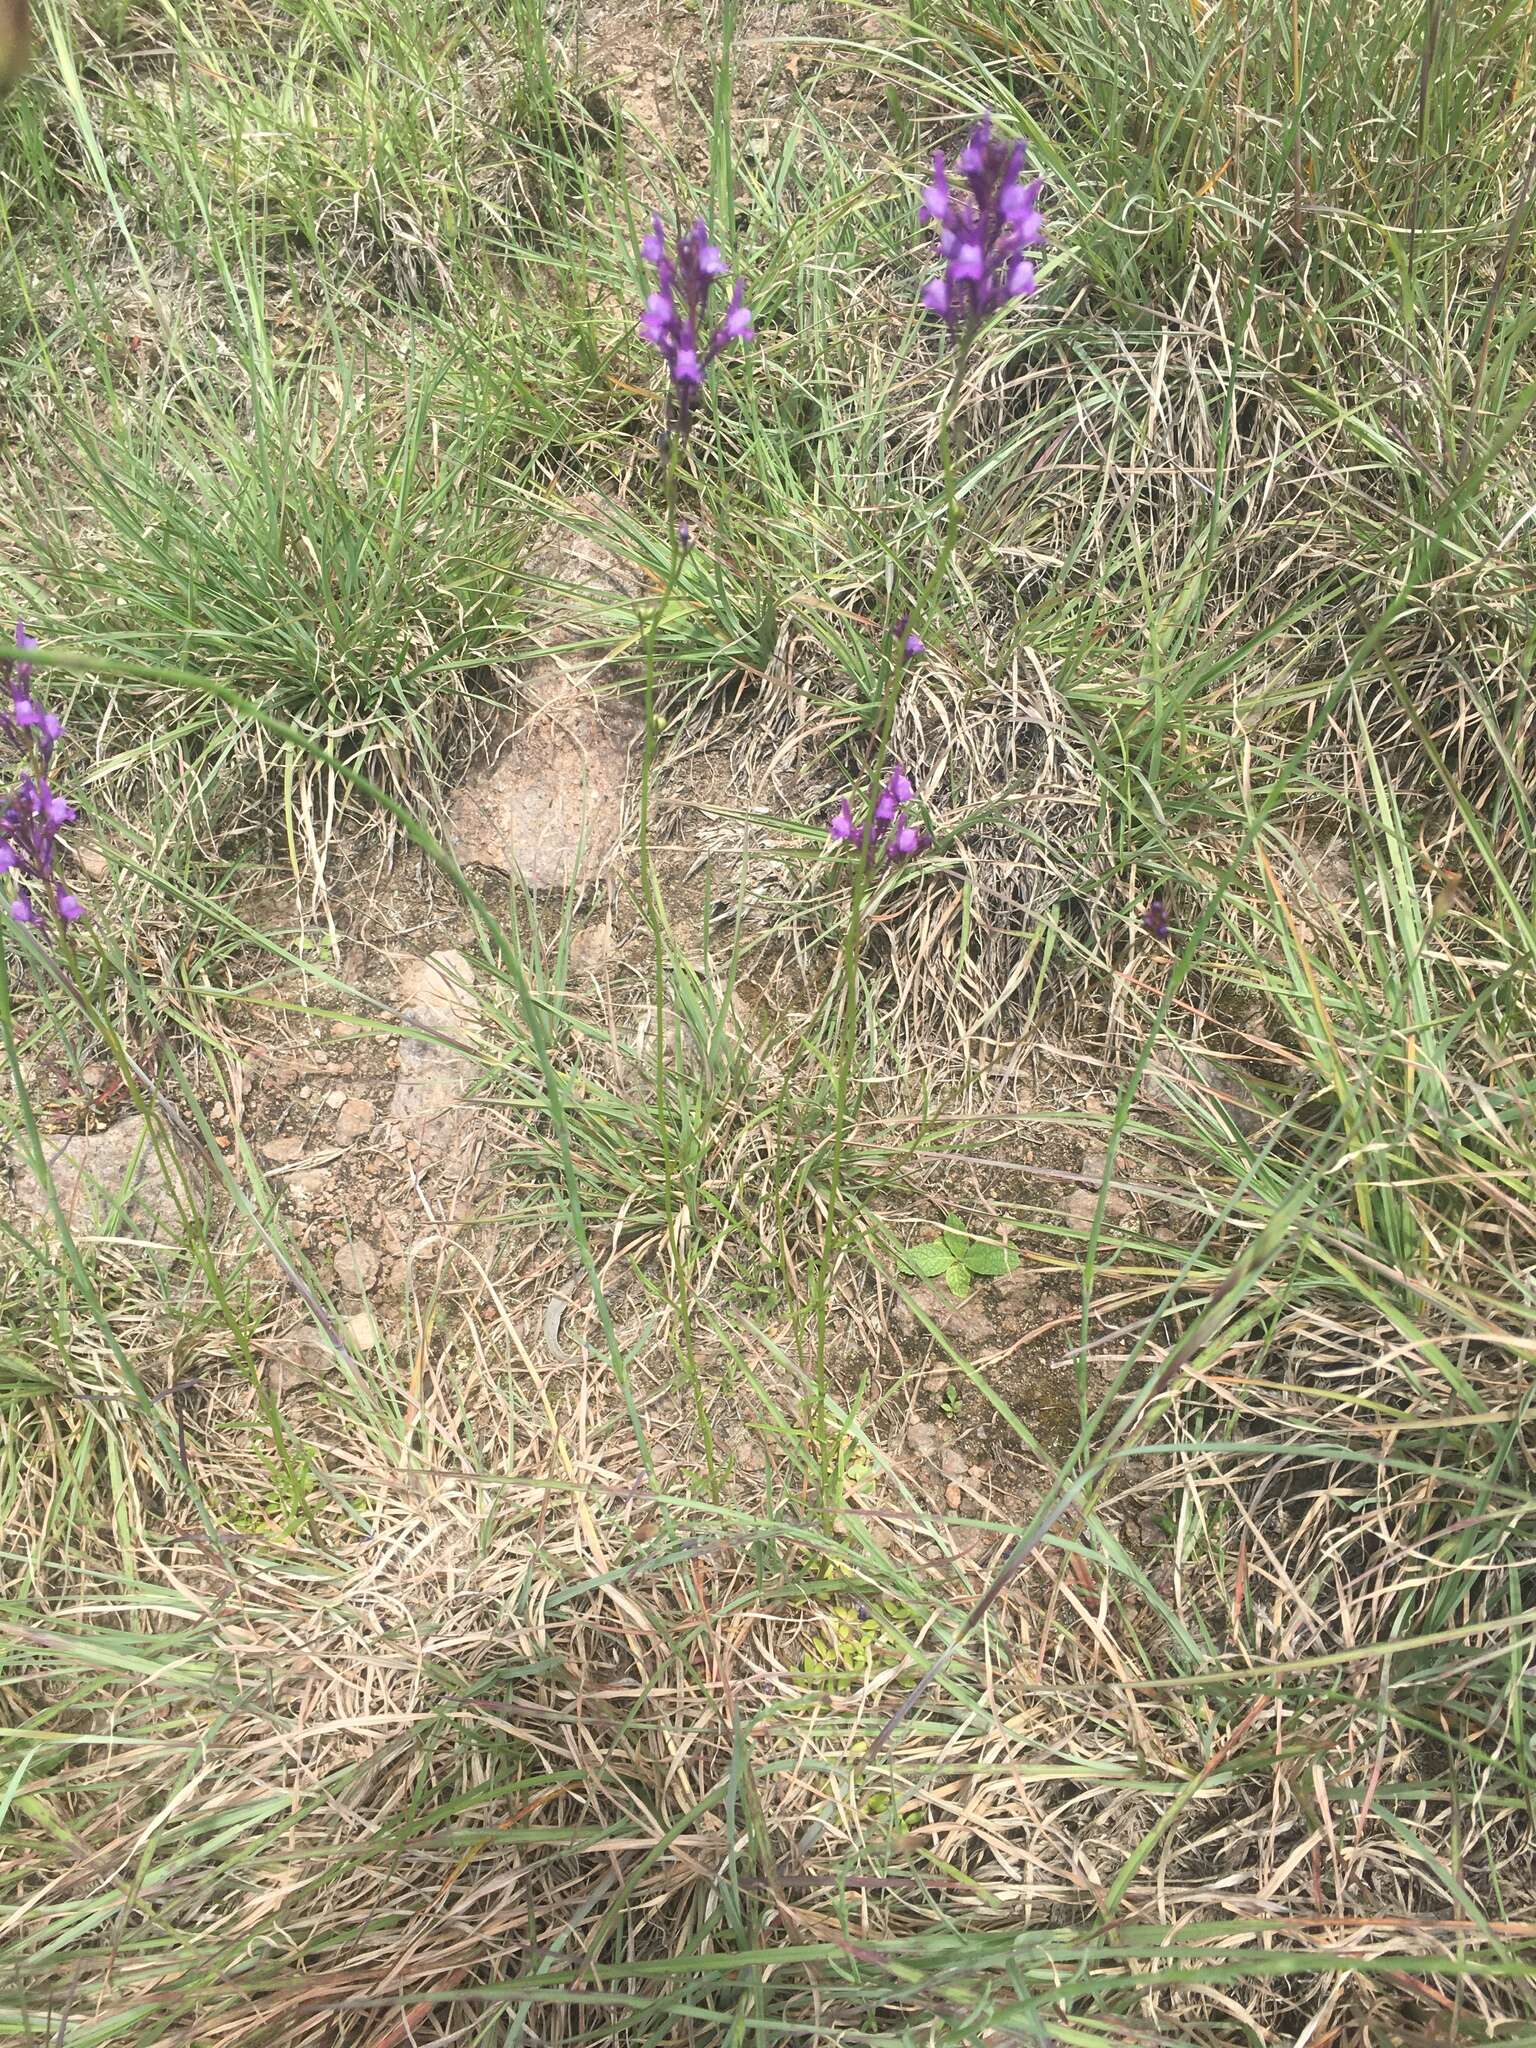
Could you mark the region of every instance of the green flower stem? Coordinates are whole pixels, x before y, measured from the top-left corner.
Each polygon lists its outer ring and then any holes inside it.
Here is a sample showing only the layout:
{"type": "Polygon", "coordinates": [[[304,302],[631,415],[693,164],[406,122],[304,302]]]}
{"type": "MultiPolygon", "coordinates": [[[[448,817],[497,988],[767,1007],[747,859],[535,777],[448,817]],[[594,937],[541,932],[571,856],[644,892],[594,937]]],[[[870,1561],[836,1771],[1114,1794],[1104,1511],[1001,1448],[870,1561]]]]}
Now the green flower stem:
{"type": "MultiPolygon", "coordinates": [[[[825,1215],[820,1251],[812,1281],[815,1321],[813,1425],[820,1464],[821,1507],[824,1516],[831,1512],[831,1491],[839,1463],[827,1437],[827,1316],[832,1278],[844,1238],[840,1213],[856,1043],[865,900],[874,876],[872,862],[862,857],[853,863],[850,904],[841,953],[842,1007],[834,1085],[834,1113],[825,1215]]],[[[939,419],[938,436],[944,488],[945,520],[942,546],[923,588],[912,624],[925,622],[950,567],[958,538],[958,492],[952,441],[953,420],[967,361],[968,341],[961,340],[939,419]]],[[[887,674],[865,803],[865,815],[870,817],[884,776],[906,663],[903,632],[887,634],[887,674]]]]}
{"type": "Polygon", "coordinates": [[[685,1371],[704,1448],[707,1483],[711,1500],[718,1505],[720,1493],[714,1443],[698,1363],[684,1247],[678,1230],[677,1177],[672,1144],[666,1064],[669,1019],[667,1005],[668,922],[652,856],[651,829],[652,778],[658,738],[656,699],[657,644],[662,622],[680,579],[684,553],[678,529],[677,476],[680,436],[667,434],[664,489],[669,562],[661,591],[643,626],[644,686],[644,735],[639,798],[639,861],[643,906],[651,934],[654,993],[653,1081],[663,1182],[666,1236],[671,1270],[675,1276],[685,1371]]]}

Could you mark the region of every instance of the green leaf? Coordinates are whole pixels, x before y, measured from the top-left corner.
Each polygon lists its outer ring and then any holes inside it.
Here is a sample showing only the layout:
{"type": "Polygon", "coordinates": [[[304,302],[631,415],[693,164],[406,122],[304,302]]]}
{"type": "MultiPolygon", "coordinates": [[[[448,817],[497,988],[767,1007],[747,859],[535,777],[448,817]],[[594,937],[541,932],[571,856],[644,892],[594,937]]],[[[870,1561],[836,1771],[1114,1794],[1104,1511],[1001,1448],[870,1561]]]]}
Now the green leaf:
{"type": "Polygon", "coordinates": [[[956,1259],[963,1259],[971,1238],[956,1215],[952,1214],[946,1217],[941,1239],[949,1249],[951,1256],[956,1259]]]}
{"type": "Polygon", "coordinates": [[[1019,1264],[1019,1254],[1011,1248],[996,1243],[975,1243],[965,1253],[965,1262],[972,1274],[989,1277],[1010,1273],[1019,1264]]]}
{"type": "Polygon", "coordinates": [[[951,1261],[951,1254],[943,1242],[937,1239],[910,1246],[899,1255],[901,1266],[924,1277],[932,1278],[940,1275],[951,1261]]]}
{"type": "Polygon", "coordinates": [[[967,1266],[958,1259],[947,1266],[944,1275],[945,1281],[950,1291],[957,1299],[964,1300],[971,1290],[972,1276],[967,1266]]]}

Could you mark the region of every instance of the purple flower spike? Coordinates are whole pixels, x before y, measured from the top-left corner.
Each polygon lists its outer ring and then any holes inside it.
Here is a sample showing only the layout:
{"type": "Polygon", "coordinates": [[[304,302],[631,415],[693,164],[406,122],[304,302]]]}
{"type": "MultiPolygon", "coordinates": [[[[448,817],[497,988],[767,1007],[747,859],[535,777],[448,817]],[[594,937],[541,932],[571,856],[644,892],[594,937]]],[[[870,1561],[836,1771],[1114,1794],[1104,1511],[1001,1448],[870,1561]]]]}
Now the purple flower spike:
{"type": "Polygon", "coordinates": [[[670,382],[667,413],[669,430],[685,436],[708,370],[728,345],[755,339],[751,312],[744,302],[742,283],[736,282],[722,319],[711,329],[709,307],[714,285],[727,276],[727,265],[718,247],[711,242],[705,222],[698,218],[687,232],[679,231],[675,258],[668,253],[666,232],[659,215],[653,215],[651,232],[642,243],[642,256],[655,268],[656,282],[639,325],[640,336],[656,349],[667,366],[670,382]]]}
{"type": "Polygon", "coordinates": [[[1010,144],[993,135],[990,115],[976,127],[955,165],[969,192],[958,194],[949,179],[942,150],[935,154],[933,179],[924,189],[920,220],[937,224],[939,253],[946,267],[922,289],[923,307],[945,321],[952,335],[969,335],[996,310],[1014,298],[1031,296],[1036,288],[1035,266],[1022,252],[1043,245],[1046,227],[1040,207],[1041,179],[1023,180],[1026,152],[1023,141],[1010,144]]]}
{"type": "Polygon", "coordinates": [[[1144,929],[1153,937],[1161,941],[1168,941],[1173,933],[1165,904],[1160,896],[1153,896],[1141,920],[1144,929]]]}
{"type": "Polygon", "coordinates": [[[862,827],[855,822],[850,801],[846,797],[828,825],[833,839],[862,851],[871,863],[880,852],[888,862],[909,858],[932,845],[931,835],[910,822],[902,808],[914,799],[914,787],[902,767],[893,765],[880,791],[869,824],[862,827]]]}
{"type": "Polygon", "coordinates": [[[0,809],[0,875],[11,876],[16,890],[6,909],[14,924],[41,929],[47,921],[37,905],[40,900],[65,923],[77,922],[85,913],[78,898],[54,878],[58,831],[78,816],[75,807],[49,785],[47,767],[64,729],[61,719],[38,702],[32,693],[33,665],[25,658],[38,644],[19,622],[16,631],[17,659],[0,659],[0,676],[8,701],[0,701],[0,740],[19,757],[22,768],[13,796],[0,809]]]}

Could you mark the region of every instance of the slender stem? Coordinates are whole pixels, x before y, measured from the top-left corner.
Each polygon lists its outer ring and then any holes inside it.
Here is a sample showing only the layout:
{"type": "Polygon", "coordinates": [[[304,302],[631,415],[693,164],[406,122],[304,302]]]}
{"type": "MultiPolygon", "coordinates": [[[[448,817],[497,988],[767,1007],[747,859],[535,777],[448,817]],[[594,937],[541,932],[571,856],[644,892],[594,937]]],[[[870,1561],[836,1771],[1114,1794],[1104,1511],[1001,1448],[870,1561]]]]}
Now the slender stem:
{"type": "Polygon", "coordinates": [[[675,1276],[685,1370],[703,1443],[710,1499],[718,1504],[720,1494],[714,1444],[698,1366],[685,1254],[678,1232],[677,1175],[671,1134],[666,1054],[670,1025],[667,1002],[667,919],[654,865],[651,832],[651,790],[658,734],[656,706],[656,649],[661,623],[680,579],[684,553],[677,516],[677,463],[681,438],[675,431],[666,436],[665,499],[669,562],[662,588],[643,628],[644,680],[644,737],[639,796],[639,860],[643,903],[652,938],[654,1001],[653,1081],[664,1196],[665,1224],[669,1262],[675,1276]]]}
{"type": "MultiPolygon", "coordinates": [[[[834,1112],[824,1229],[813,1282],[815,1315],[814,1392],[814,1430],[820,1464],[822,1515],[829,1514],[835,1461],[827,1436],[827,1315],[832,1278],[842,1246],[841,1206],[857,1027],[865,900],[875,873],[871,848],[854,864],[848,916],[841,953],[842,1008],[834,1083],[834,1112]]],[[[951,565],[958,537],[958,493],[951,431],[967,360],[967,336],[960,343],[939,420],[938,435],[944,492],[945,521],[942,545],[923,587],[911,622],[924,624],[951,565]]],[[[865,801],[865,815],[871,818],[887,762],[906,661],[905,624],[887,634],[887,675],[865,801]]]]}

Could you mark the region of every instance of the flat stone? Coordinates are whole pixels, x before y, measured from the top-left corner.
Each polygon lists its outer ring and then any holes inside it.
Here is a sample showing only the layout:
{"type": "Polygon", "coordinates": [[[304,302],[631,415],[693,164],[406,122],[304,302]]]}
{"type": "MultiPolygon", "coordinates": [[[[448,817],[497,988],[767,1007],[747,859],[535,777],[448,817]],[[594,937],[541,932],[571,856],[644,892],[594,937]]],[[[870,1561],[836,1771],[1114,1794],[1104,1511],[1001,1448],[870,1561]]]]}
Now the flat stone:
{"type": "Polygon", "coordinates": [[[625,809],[638,759],[639,722],[626,707],[585,692],[575,692],[567,703],[549,702],[520,726],[504,726],[499,751],[489,766],[470,777],[451,798],[447,815],[447,840],[458,862],[519,875],[530,889],[584,886],[599,880],[611,867],[621,838],[625,809]]]}
{"type": "Polygon", "coordinates": [[[323,1379],[336,1364],[336,1352],[321,1330],[307,1324],[288,1328],[263,1339],[258,1348],[262,1367],[269,1391],[274,1399],[281,1400],[284,1394],[323,1379]]]}
{"type": "Polygon", "coordinates": [[[572,967],[588,974],[599,973],[611,963],[617,951],[617,947],[611,926],[606,921],[580,928],[572,933],[569,948],[569,959],[572,967]]]}
{"type": "MultiPolygon", "coordinates": [[[[133,1114],[98,1132],[43,1138],[47,1175],[70,1231],[82,1235],[182,1235],[183,1217],[207,1216],[208,1189],[205,1176],[178,1153],[164,1132],[158,1133],[158,1151],[145,1117],[133,1114]]],[[[13,1153],[8,1158],[13,1197],[23,1211],[47,1223],[54,1213],[44,1185],[26,1158],[13,1153]]]]}
{"type": "Polygon", "coordinates": [[[356,1141],[371,1130],[376,1120],[377,1112],[372,1102],[362,1098],[341,1100],[336,1126],[337,1141],[345,1143],[356,1141]]]}
{"type": "Polygon", "coordinates": [[[478,1068],[468,1049],[479,1033],[471,967],[462,953],[446,949],[409,964],[402,978],[402,1015],[419,1035],[402,1036],[399,1042],[399,1075],[387,1114],[408,1160],[443,1166],[464,1166],[473,1143],[473,1114],[465,1100],[478,1068]]]}
{"type": "Polygon", "coordinates": [[[338,1283],[345,1292],[357,1295],[367,1294],[377,1276],[379,1265],[379,1255],[372,1245],[362,1239],[354,1239],[340,1247],[335,1254],[334,1266],[338,1283]]]}
{"type": "MultiPolygon", "coordinates": [[[[541,529],[524,561],[524,578],[538,592],[540,610],[552,624],[572,631],[572,614],[585,601],[623,599],[632,603],[646,587],[643,574],[592,533],[552,520],[541,529]]],[[[599,525],[615,517],[617,508],[596,493],[577,498],[571,510],[599,525]]]]}
{"type": "Polygon", "coordinates": [[[262,1158],[273,1164],[291,1164],[302,1158],[308,1148],[305,1140],[297,1136],[281,1136],[263,1142],[257,1147],[262,1158]]]}
{"type": "Polygon", "coordinates": [[[1189,1116],[1193,1103],[1226,1116],[1240,1134],[1251,1137],[1268,1118],[1266,1106],[1248,1082],[1236,1060],[1214,1060],[1193,1047],[1158,1044],[1141,1076],[1140,1093],[1143,1099],[1189,1116]]]}
{"type": "Polygon", "coordinates": [[[365,1310],[346,1318],[342,1325],[342,1331],[349,1345],[357,1352],[370,1351],[380,1343],[380,1336],[377,1325],[372,1315],[365,1310]]]}

